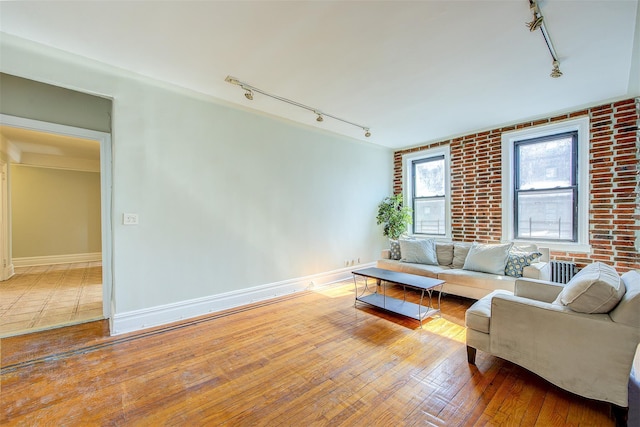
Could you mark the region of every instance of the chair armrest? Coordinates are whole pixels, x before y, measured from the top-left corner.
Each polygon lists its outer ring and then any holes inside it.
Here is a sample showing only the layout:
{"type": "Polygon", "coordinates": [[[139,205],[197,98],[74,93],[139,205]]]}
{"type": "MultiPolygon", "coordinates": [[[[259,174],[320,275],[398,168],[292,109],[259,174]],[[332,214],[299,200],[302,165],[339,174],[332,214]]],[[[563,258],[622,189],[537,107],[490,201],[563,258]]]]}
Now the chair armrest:
{"type": "Polygon", "coordinates": [[[509,360],[539,375],[562,388],[585,397],[606,401],[624,407],[628,406],[627,395],[628,379],[636,347],[640,339],[640,329],[614,322],[607,314],[588,314],[574,312],[565,307],[506,294],[496,294],[492,300],[490,327],[490,348],[493,355],[509,360]]]}
{"type": "Polygon", "coordinates": [[[560,284],[542,280],[528,279],[518,278],[520,279],[516,279],[515,286],[514,295],[521,297],[535,300],[550,303],[556,299],[564,287],[562,284],[560,284]]]}
{"type": "Polygon", "coordinates": [[[390,254],[390,250],[389,249],[385,249],[381,251],[381,258],[384,259],[389,259],[391,258],[390,254]]]}

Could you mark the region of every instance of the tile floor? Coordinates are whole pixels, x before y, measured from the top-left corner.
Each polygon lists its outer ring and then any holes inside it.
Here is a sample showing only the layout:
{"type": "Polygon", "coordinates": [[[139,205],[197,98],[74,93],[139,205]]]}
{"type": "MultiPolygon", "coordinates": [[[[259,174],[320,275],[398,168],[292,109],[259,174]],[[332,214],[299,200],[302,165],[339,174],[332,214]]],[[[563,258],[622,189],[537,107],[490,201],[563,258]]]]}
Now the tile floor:
{"type": "Polygon", "coordinates": [[[102,271],[100,262],[50,265],[16,268],[16,274],[8,280],[0,283],[0,337],[12,336],[67,325],[102,319],[102,271]]]}

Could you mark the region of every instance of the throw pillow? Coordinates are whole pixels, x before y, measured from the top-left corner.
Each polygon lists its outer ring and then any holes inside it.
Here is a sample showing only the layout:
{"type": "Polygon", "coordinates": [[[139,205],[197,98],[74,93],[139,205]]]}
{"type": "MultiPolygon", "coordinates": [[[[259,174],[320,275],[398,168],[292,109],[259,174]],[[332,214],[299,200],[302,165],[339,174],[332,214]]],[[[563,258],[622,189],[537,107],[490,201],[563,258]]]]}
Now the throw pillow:
{"type": "MultiPolygon", "coordinates": [[[[621,323],[631,326],[637,327],[640,323],[640,310],[637,308],[640,307],[640,272],[632,270],[623,274],[621,279],[624,283],[625,288],[625,292],[619,303],[613,310],[609,312],[609,315],[614,322],[621,323]]],[[[635,370],[640,373],[640,369],[635,370]]]]}
{"type": "Polygon", "coordinates": [[[390,239],[389,243],[390,245],[390,258],[393,260],[400,260],[401,258],[401,250],[399,242],[396,240],[390,239]]]}
{"type": "Polygon", "coordinates": [[[472,243],[458,242],[454,242],[454,255],[452,263],[452,268],[459,269],[463,267],[465,261],[472,243]]]}
{"type": "Polygon", "coordinates": [[[482,244],[474,242],[469,251],[462,269],[495,274],[504,275],[505,267],[507,260],[509,251],[513,243],[501,244],[482,244]]]}
{"type": "Polygon", "coordinates": [[[624,283],[614,268],[606,264],[599,262],[594,262],[581,270],[570,280],[561,292],[556,301],[568,307],[573,311],[585,313],[607,313],[617,305],[625,293],[625,288],[624,283]]]}
{"type": "Polygon", "coordinates": [[[399,239],[400,251],[402,256],[401,261],[406,262],[434,265],[438,265],[435,246],[435,241],[432,239],[419,239],[413,240],[399,239]]]}
{"type": "Polygon", "coordinates": [[[536,259],[542,256],[542,254],[538,252],[527,252],[513,251],[509,251],[507,263],[504,271],[505,275],[515,277],[522,277],[523,273],[524,267],[528,266],[536,259]]]}
{"type": "Polygon", "coordinates": [[[436,250],[437,260],[439,265],[448,266],[452,264],[454,255],[454,243],[436,243],[436,250]]]}

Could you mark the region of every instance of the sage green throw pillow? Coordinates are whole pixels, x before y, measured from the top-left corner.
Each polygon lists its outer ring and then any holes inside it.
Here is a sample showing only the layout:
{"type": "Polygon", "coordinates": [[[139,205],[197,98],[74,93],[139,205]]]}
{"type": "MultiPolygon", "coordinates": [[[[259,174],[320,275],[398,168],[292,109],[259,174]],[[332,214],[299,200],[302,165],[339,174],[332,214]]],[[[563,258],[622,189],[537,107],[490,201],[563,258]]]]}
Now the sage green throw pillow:
{"type": "Polygon", "coordinates": [[[438,265],[435,242],[433,239],[419,239],[413,240],[399,239],[401,257],[402,255],[401,261],[411,263],[416,263],[432,265],[438,265]]]}
{"type": "Polygon", "coordinates": [[[505,266],[507,262],[508,256],[512,243],[502,244],[482,244],[474,242],[469,250],[468,254],[464,263],[463,269],[501,275],[505,275],[505,266]]]}

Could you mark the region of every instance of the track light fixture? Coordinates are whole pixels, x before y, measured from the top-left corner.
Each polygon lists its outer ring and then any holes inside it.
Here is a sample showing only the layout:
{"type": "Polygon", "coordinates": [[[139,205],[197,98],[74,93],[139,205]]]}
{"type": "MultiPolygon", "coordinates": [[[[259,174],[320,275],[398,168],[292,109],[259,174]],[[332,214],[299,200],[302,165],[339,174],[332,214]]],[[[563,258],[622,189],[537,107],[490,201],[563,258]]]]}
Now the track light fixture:
{"type": "Polygon", "coordinates": [[[362,129],[366,138],[371,136],[370,128],[338,117],[321,111],[317,109],[267,92],[239,80],[231,76],[227,76],[224,81],[239,86],[246,91],[244,95],[248,100],[253,100],[253,93],[256,92],[274,99],[299,107],[310,111],[317,115],[316,120],[318,122],[323,122],[325,116],[362,129]]]}
{"type": "Polygon", "coordinates": [[[532,21],[526,23],[531,33],[539,29],[540,29],[552,59],[553,68],[550,74],[551,77],[558,78],[563,75],[559,68],[560,64],[544,21],[544,18],[538,5],[535,0],[528,0],[533,17],[532,21]]]}

